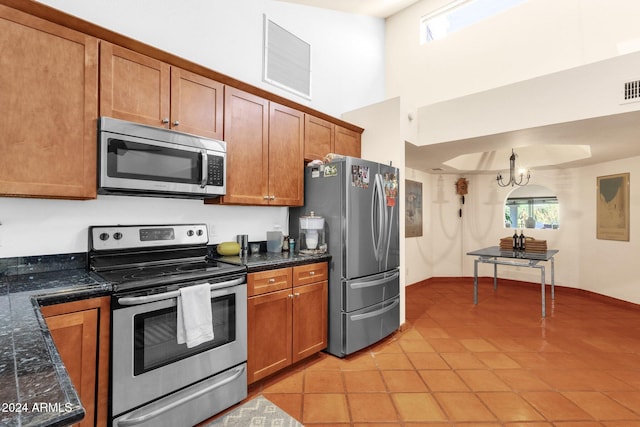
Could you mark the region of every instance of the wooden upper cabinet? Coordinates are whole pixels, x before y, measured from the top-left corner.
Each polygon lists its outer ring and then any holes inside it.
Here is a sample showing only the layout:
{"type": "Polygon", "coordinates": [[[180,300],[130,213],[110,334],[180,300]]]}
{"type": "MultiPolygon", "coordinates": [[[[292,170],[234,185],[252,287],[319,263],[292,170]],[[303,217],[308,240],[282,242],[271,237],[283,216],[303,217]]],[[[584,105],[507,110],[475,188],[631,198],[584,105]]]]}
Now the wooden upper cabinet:
{"type": "Polygon", "coordinates": [[[224,84],[191,72],[175,67],[171,67],[171,115],[170,124],[173,129],[209,138],[223,140],[223,126],[224,84]]]}
{"type": "Polygon", "coordinates": [[[227,146],[227,194],[218,200],[214,199],[210,203],[285,206],[299,206],[303,204],[304,181],[303,170],[304,114],[294,109],[271,102],[265,99],[231,87],[225,87],[224,119],[224,133],[227,146]]]}
{"type": "Polygon", "coordinates": [[[214,80],[173,66],[141,54],[103,41],[100,48],[100,115],[166,128],[215,139],[223,139],[223,99],[224,85],[214,80]]]}
{"type": "Polygon", "coordinates": [[[308,161],[317,160],[322,160],[328,154],[334,152],[335,148],[335,124],[308,114],[305,114],[305,126],[304,159],[308,161]]]}
{"type": "Polygon", "coordinates": [[[304,157],[305,161],[322,160],[327,154],[332,153],[355,157],[361,157],[361,134],[357,132],[311,115],[305,114],[305,134],[304,157]]]}
{"type": "Polygon", "coordinates": [[[94,38],[4,6],[0,5],[0,112],[3,120],[0,142],[0,195],[7,196],[82,199],[96,198],[96,129],[98,82],[98,40],[94,38]]]}
{"type": "Polygon", "coordinates": [[[226,195],[220,198],[219,202],[227,204],[267,205],[269,200],[264,198],[268,193],[268,148],[269,102],[265,99],[228,86],[225,91],[224,114],[224,133],[227,146],[227,178],[226,195]]]}
{"type": "Polygon", "coordinates": [[[271,102],[270,106],[269,139],[269,204],[283,206],[302,206],[304,202],[304,163],[303,159],[304,141],[304,113],[294,109],[271,102]]]}
{"type": "Polygon", "coordinates": [[[170,65],[130,50],[102,41],[100,48],[100,115],[158,127],[164,127],[169,128],[170,114],[170,65]]]}
{"type": "Polygon", "coordinates": [[[355,131],[336,125],[335,128],[335,153],[348,156],[357,157],[361,157],[361,134],[355,131]]]}

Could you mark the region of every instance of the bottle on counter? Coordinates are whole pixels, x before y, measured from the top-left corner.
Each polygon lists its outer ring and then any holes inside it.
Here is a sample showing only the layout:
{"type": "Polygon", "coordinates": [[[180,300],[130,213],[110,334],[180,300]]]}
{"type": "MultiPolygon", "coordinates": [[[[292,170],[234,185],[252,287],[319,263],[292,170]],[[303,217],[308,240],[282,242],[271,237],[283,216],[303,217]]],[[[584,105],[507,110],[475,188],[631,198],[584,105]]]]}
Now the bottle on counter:
{"type": "Polygon", "coordinates": [[[513,250],[518,250],[519,248],[519,238],[517,233],[517,229],[515,229],[512,238],[512,244],[513,250]]]}
{"type": "Polygon", "coordinates": [[[288,244],[290,253],[293,255],[294,254],[295,246],[295,240],[294,238],[290,238],[288,244]]]}
{"type": "Polygon", "coordinates": [[[523,229],[522,231],[521,229],[521,233],[519,237],[519,249],[521,250],[525,250],[526,246],[526,240],[523,229]]]}
{"type": "Polygon", "coordinates": [[[289,252],[289,236],[284,235],[283,238],[282,251],[285,252],[289,252]]]}

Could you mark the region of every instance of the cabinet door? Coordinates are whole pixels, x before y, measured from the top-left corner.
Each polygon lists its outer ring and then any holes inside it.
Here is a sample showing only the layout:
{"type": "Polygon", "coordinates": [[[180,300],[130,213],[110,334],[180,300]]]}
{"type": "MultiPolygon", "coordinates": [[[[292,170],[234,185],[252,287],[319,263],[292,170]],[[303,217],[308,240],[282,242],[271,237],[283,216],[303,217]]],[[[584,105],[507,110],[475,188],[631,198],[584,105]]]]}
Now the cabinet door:
{"type": "Polygon", "coordinates": [[[293,363],[320,351],[327,347],[327,343],[328,301],[328,281],[324,281],[296,287],[293,290],[293,341],[292,345],[293,357],[293,363]]]}
{"type": "Polygon", "coordinates": [[[79,312],[58,315],[46,318],[46,321],[61,358],[85,410],[85,418],[77,425],[84,426],[93,426],[95,418],[95,392],[96,370],[95,362],[97,357],[97,343],[98,309],[92,309],[79,312]]]}
{"type": "Polygon", "coordinates": [[[0,195],[54,198],[87,199],[96,197],[96,131],[98,76],[98,40],[7,7],[0,5],[0,114],[2,118],[2,134],[0,138],[0,195]]]}
{"type": "Polygon", "coordinates": [[[292,361],[292,296],[291,289],[286,289],[281,291],[273,292],[258,296],[248,298],[248,311],[247,315],[248,321],[248,383],[254,382],[290,365],[292,361]]]}
{"type": "Polygon", "coordinates": [[[304,163],[303,159],[304,141],[304,113],[294,109],[271,102],[270,107],[269,134],[269,187],[270,205],[289,206],[302,206],[304,202],[304,163]]]}
{"type": "Polygon", "coordinates": [[[110,301],[109,297],[102,297],[42,307],[41,310],[57,349],[85,410],[85,418],[78,424],[82,426],[107,426],[108,385],[109,365],[109,335],[110,301]]]}
{"type": "Polygon", "coordinates": [[[319,159],[320,161],[329,153],[334,152],[335,146],[334,135],[335,125],[325,120],[320,119],[311,115],[305,114],[304,153],[304,159],[308,161],[319,159]]]}
{"type": "Polygon", "coordinates": [[[100,115],[160,127],[169,128],[170,108],[170,66],[163,62],[112,44],[102,41],[100,47],[100,115]]]}
{"type": "Polygon", "coordinates": [[[227,145],[227,193],[219,202],[233,204],[262,205],[268,205],[268,188],[269,142],[268,138],[269,114],[269,101],[263,98],[233,88],[227,87],[225,91],[224,118],[224,134],[227,145]]]}
{"type": "Polygon", "coordinates": [[[335,153],[348,156],[357,157],[361,157],[361,134],[346,128],[336,125],[335,128],[335,153]]]}
{"type": "Polygon", "coordinates": [[[223,105],[224,101],[223,92],[223,84],[200,75],[175,67],[171,67],[171,115],[170,124],[173,129],[180,131],[214,139],[223,139],[223,105]]]}

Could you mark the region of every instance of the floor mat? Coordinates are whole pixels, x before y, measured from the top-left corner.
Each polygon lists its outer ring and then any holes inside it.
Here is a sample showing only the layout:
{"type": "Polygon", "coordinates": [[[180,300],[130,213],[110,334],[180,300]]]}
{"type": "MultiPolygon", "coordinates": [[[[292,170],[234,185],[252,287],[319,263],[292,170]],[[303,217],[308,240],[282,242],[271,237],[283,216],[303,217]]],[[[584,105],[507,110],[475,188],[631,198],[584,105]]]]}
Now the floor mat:
{"type": "Polygon", "coordinates": [[[258,396],[220,418],[206,425],[206,427],[221,426],[232,426],[251,427],[255,426],[274,427],[302,427],[303,425],[296,420],[270,401],[262,396],[258,396]]]}

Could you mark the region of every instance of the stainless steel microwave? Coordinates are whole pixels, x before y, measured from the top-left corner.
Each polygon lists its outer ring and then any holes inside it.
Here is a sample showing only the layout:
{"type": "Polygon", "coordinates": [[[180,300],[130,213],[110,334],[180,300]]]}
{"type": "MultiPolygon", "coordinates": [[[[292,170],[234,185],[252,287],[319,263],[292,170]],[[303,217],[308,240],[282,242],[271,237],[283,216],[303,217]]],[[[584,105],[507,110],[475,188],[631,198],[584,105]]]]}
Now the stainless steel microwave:
{"type": "Polygon", "coordinates": [[[187,198],[208,198],[224,195],[226,191],[226,143],[189,134],[134,123],[106,117],[101,117],[98,121],[98,193],[187,198]]]}

